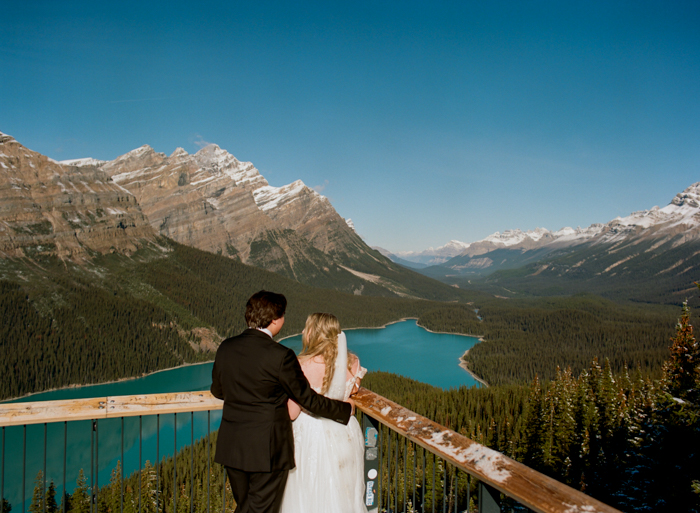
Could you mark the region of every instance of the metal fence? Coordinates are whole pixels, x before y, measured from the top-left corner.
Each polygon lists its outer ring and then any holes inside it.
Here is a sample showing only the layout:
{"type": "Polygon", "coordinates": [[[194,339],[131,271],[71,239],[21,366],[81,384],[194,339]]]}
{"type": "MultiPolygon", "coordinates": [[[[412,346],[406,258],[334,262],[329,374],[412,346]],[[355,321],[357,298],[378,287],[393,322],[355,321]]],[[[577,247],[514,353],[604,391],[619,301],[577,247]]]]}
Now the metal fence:
{"type": "MultiPolygon", "coordinates": [[[[35,513],[211,513],[233,511],[235,506],[222,467],[212,461],[213,451],[222,403],[207,392],[94,398],[79,400],[0,404],[1,447],[0,476],[1,513],[6,513],[10,504],[14,513],[31,510],[35,513]]],[[[615,513],[614,509],[363,388],[355,397],[365,436],[365,502],[370,512],[414,513],[529,511],[552,513],[615,513]]]]}

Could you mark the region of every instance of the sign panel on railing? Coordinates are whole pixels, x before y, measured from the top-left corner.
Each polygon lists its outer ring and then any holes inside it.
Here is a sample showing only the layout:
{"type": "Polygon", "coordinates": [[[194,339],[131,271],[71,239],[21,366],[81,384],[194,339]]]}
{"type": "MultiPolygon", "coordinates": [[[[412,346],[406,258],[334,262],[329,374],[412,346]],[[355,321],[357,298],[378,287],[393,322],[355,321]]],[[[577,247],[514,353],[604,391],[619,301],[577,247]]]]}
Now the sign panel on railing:
{"type": "Polygon", "coordinates": [[[363,415],[363,427],[365,447],[364,469],[365,473],[365,504],[370,513],[376,513],[378,510],[378,483],[379,477],[378,473],[379,469],[379,443],[378,436],[379,422],[368,415],[363,415]]]}

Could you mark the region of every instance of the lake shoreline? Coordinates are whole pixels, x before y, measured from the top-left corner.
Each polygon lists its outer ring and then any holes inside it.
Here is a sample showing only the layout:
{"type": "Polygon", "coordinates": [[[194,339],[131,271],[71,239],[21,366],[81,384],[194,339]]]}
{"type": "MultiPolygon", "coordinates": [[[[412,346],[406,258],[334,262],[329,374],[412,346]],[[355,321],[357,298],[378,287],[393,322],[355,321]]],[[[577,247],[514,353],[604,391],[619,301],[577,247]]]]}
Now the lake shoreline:
{"type": "MultiPolygon", "coordinates": [[[[491,386],[487,382],[479,377],[469,369],[467,364],[465,360],[470,350],[468,349],[459,359],[459,366],[471,375],[473,379],[474,379],[486,387],[491,386]]],[[[482,342],[484,338],[480,338],[479,341],[482,342]]]]}
{"type": "MultiPolygon", "coordinates": [[[[159,373],[190,366],[208,364],[212,363],[214,359],[201,362],[188,362],[178,366],[160,369],[135,376],[121,378],[114,380],[96,383],[80,384],[72,384],[61,387],[53,388],[26,394],[25,395],[1,400],[0,403],[8,403],[26,399],[35,395],[64,390],[87,387],[113,384],[147,377],[159,373]]],[[[483,337],[469,334],[433,331],[419,324],[417,317],[405,317],[397,320],[388,322],[380,326],[360,327],[347,328],[343,331],[367,329],[383,329],[391,325],[410,320],[415,320],[417,326],[431,333],[440,334],[465,336],[478,339],[479,343],[483,341],[483,337]]],[[[487,383],[470,371],[464,363],[462,359],[468,354],[468,350],[459,359],[459,366],[464,370],[476,381],[485,386],[489,386],[487,383]]],[[[278,342],[301,335],[301,332],[283,337],[278,342]]]]}
{"type": "Polygon", "coordinates": [[[72,384],[61,387],[53,388],[26,394],[22,396],[0,400],[0,404],[4,403],[8,403],[40,394],[51,392],[96,386],[108,385],[147,377],[159,373],[181,368],[212,363],[214,359],[202,362],[188,362],[178,366],[161,369],[141,374],[142,375],[121,378],[114,380],[96,383],[80,384],[72,384]]]}

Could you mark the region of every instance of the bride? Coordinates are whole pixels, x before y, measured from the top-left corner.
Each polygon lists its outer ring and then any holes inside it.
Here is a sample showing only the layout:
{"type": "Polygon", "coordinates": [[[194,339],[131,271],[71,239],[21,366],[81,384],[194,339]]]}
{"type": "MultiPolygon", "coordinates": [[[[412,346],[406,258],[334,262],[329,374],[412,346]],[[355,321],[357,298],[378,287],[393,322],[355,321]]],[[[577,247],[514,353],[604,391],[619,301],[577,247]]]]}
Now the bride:
{"type": "MultiPolygon", "coordinates": [[[[351,417],[348,424],[344,425],[314,416],[290,400],[287,405],[293,424],[296,468],[290,471],[282,502],[281,513],[367,513],[364,503],[364,444],[362,431],[355,417],[351,417]]],[[[341,332],[338,319],[330,313],[314,313],[308,317],[302,336],[303,349],[299,356],[301,367],[312,387],[318,392],[330,398],[344,400],[359,389],[360,380],[366,372],[355,355],[348,354],[345,335],[341,332]]]]}

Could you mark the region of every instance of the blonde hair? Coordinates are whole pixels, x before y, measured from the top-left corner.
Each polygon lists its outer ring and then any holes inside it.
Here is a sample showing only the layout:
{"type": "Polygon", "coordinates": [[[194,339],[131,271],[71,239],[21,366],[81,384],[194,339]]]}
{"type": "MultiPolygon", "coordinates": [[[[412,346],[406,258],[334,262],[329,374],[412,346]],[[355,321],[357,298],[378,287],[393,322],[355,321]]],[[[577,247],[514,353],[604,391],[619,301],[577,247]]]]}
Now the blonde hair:
{"type": "Polygon", "coordinates": [[[339,321],[334,315],[327,313],[313,313],[307,318],[302,337],[302,342],[303,348],[298,356],[310,358],[320,355],[324,358],[325,372],[321,391],[322,395],[328,392],[334,373],[334,367],[338,352],[338,336],[341,331],[339,321]]]}

